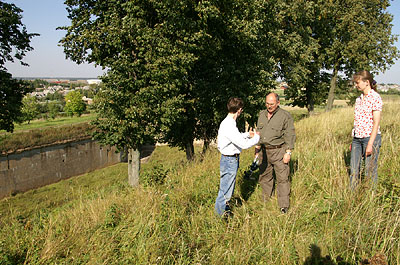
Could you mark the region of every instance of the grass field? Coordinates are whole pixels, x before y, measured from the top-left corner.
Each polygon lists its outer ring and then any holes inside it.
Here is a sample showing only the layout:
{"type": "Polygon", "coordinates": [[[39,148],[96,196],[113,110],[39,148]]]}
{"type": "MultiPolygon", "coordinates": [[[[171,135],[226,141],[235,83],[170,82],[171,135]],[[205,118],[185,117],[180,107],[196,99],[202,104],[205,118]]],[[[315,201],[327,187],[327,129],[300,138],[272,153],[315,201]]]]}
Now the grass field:
{"type": "Polygon", "coordinates": [[[85,115],[78,117],[63,117],[52,120],[35,120],[30,123],[17,124],[13,133],[8,133],[4,131],[0,131],[0,153],[10,153],[21,150],[52,144],[73,140],[76,140],[86,138],[90,138],[92,127],[88,124],[91,120],[95,119],[95,115],[85,115]]]}
{"type": "Polygon", "coordinates": [[[5,199],[0,201],[0,264],[274,264],[359,264],[378,257],[386,259],[388,264],[400,264],[400,154],[400,122],[397,117],[400,109],[398,102],[385,102],[381,127],[382,135],[382,146],[379,161],[379,183],[374,191],[366,183],[355,192],[350,192],[348,188],[349,145],[351,141],[350,132],[352,127],[353,109],[344,107],[295,122],[297,140],[291,163],[292,194],[290,212],[286,215],[280,215],[275,197],[265,205],[259,199],[260,189],[256,181],[243,180],[243,174],[252,161],[252,150],[245,150],[241,156],[241,164],[235,190],[233,217],[227,223],[214,216],[213,209],[219,182],[219,152],[213,148],[203,157],[199,157],[192,163],[186,163],[184,152],[164,146],[157,147],[148,163],[142,165],[140,187],[133,189],[127,185],[127,165],[123,163],[5,199]]]}
{"type": "Polygon", "coordinates": [[[34,120],[29,123],[15,124],[14,132],[23,131],[33,130],[34,129],[50,127],[66,125],[77,123],[88,122],[95,119],[95,115],[93,114],[86,114],[88,115],[83,115],[79,117],[75,116],[71,117],[61,117],[51,120],[53,119],[46,120],[42,119],[34,120]]]}

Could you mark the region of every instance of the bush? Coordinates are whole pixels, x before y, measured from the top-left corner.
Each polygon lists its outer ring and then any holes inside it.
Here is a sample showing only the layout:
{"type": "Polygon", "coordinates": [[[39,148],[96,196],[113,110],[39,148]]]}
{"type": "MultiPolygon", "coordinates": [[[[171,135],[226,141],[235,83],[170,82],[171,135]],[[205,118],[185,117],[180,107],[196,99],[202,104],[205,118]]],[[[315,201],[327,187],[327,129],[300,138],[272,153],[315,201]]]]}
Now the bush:
{"type": "Polygon", "coordinates": [[[141,181],[144,186],[156,186],[164,184],[165,181],[168,176],[169,170],[170,169],[165,169],[163,165],[162,164],[158,164],[153,167],[154,168],[148,169],[148,170],[141,173],[140,178],[141,181]]]}

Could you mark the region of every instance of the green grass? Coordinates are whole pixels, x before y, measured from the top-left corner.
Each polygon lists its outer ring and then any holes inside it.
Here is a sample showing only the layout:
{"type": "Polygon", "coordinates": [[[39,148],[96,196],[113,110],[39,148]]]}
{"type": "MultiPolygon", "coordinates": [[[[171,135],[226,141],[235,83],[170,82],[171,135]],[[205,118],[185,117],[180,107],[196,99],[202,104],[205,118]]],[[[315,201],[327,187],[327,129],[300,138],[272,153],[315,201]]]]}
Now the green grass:
{"type": "Polygon", "coordinates": [[[41,128],[51,127],[65,125],[77,123],[88,122],[95,119],[95,115],[93,114],[89,114],[87,115],[83,115],[79,117],[75,116],[71,117],[63,117],[55,118],[53,121],[52,119],[46,120],[42,119],[38,120],[34,120],[29,123],[15,124],[15,127],[14,132],[30,130],[41,128]]]}
{"type": "Polygon", "coordinates": [[[186,162],[184,152],[164,146],[157,147],[148,163],[142,165],[142,185],[134,189],[127,185],[127,164],[120,164],[11,197],[0,201],[0,264],[226,264],[357,264],[378,254],[386,256],[389,264],[400,264],[400,156],[397,152],[400,148],[400,122],[398,118],[399,103],[385,103],[381,127],[382,133],[382,145],[379,161],[379,182],[376,190],[371,190],[367,183],[354,193],[349,191],[348,173],[350,134],[353,117],[353,108],[341,108],[295,122],[297,140],[291,163],[292,190],[290,211],[286,216],[279,213],[276,198],[265,204],[259,200],[260,188],[257,183],[243,179],[243,174],[252,161],[253,150],[246,150],[242,152],[234,199],[234,216],[227,223],[214,216],[213,209],[219,182],[219,153],[214,147],[203,157],[191,163],[186,162]]]}
{"type": "Polygon", "coordinates": [[[19,150],[23,150],[59,143],[63,143],[67,141],[86,139],[90,138],[91,132],[94,128],[86,122],[81,123],[76,123],[65,125],[53,127],[47,127],[35,129],[27,131],[19,131],[11,134],[11,133],[0,134],[0,154],[11,153],[15,152],[19,150]]]}
{"type": "Polygon", "coordinates": [[[17,124],[13,133],[8,133],[4,131],[0,131],[0,153],[12,153],[17,151],[45,145],[53,144],[76,139],[90,138],[92,128],[88,123],[95,119],[95,115],[90,114],[88,115],[57,118],[53,120],[35,120],[29,123],[17,124]]]}

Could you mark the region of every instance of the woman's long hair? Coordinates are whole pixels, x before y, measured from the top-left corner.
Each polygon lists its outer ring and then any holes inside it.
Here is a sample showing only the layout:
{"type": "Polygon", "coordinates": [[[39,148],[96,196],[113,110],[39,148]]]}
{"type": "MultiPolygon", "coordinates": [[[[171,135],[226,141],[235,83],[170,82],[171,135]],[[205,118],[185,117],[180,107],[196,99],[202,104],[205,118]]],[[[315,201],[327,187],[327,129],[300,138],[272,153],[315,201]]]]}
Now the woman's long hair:
{"type": "Polygon", "coordinates": [[[372,74],[368,71],[364,70],[358,72],[353,75],[353,82],[354,82],[361,79],[362,81],[366,81],[368,80],[370,84],[371,88],[377,92],[377,83],[373,78],[372,74]]]}

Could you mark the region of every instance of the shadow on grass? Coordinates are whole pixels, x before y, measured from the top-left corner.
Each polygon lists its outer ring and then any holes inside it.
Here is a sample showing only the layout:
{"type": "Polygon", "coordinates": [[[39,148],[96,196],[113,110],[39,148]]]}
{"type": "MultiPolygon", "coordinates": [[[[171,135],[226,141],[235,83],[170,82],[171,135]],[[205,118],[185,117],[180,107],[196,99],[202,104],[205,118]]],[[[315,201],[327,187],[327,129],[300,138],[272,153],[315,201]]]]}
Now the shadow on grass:
{"type": "Polygon", "coordinates": [[[241,197],[244,201],[248,201],[248,200],[254,192],[257,186],[259,177],[259,170],[256,171],[258,172],[253,172],[249,178],[245,178],[245,176],[242,176],[242,182],[240,183],[241,197]]]}
{"type": "Polygon", "coordinates": [[[294,122],[296,122],[309,117],[309,114],[307,113],[292,113],[292,115],[294,122]]]}
{"type": "Polygon", "coordinates": [[[17,264],[25,264],[25,260],[27,252],[26,250],[23,250],[18,253],[5,253],[0,250],[0,264],[8,264],[12,265],[17,264]]]}
{"type": "Polygon", "coordinates": [[[314,244],[310,244],[310,256],[305,259],[304,265],[313,265],[317,264],[326,265],[351,265],[352,263],[345,262],[343,258],[339,257],[341,256],[336,257],[336,263],[328,254],[324,257],[321,256],[321,248],[314,244]]]}
{"type": "MultiPolygon", "coordinates": [[[[243,175],[242,178],[242,182],[240,183],[241,197],[244,201],[247,201],[251,196],[254,192],[257,186],[259,178],[260,172],[259,168],[258,170],[257,168],[256,172],[252,172],[251,174],[246,176],[246,171],[243,175]]],[[[295,160],[291,160],[289,163],[290,170],[289,177],[289,181],[292,182],[293,178],[293,176],[297,170],[298,168],[298,161],[297,159],[295,160]]],[[[275,172],[273,172],[274,183],[273,194],[275,190],[276,180],[275,172]]]]}
{"type": "Polygon", "coordinates": [[[350,176],[350,163],[351,155],[351,151],[347,149],[347,150],[343,152],[343,157],[347,170],[348,176],[350,176]]]}

